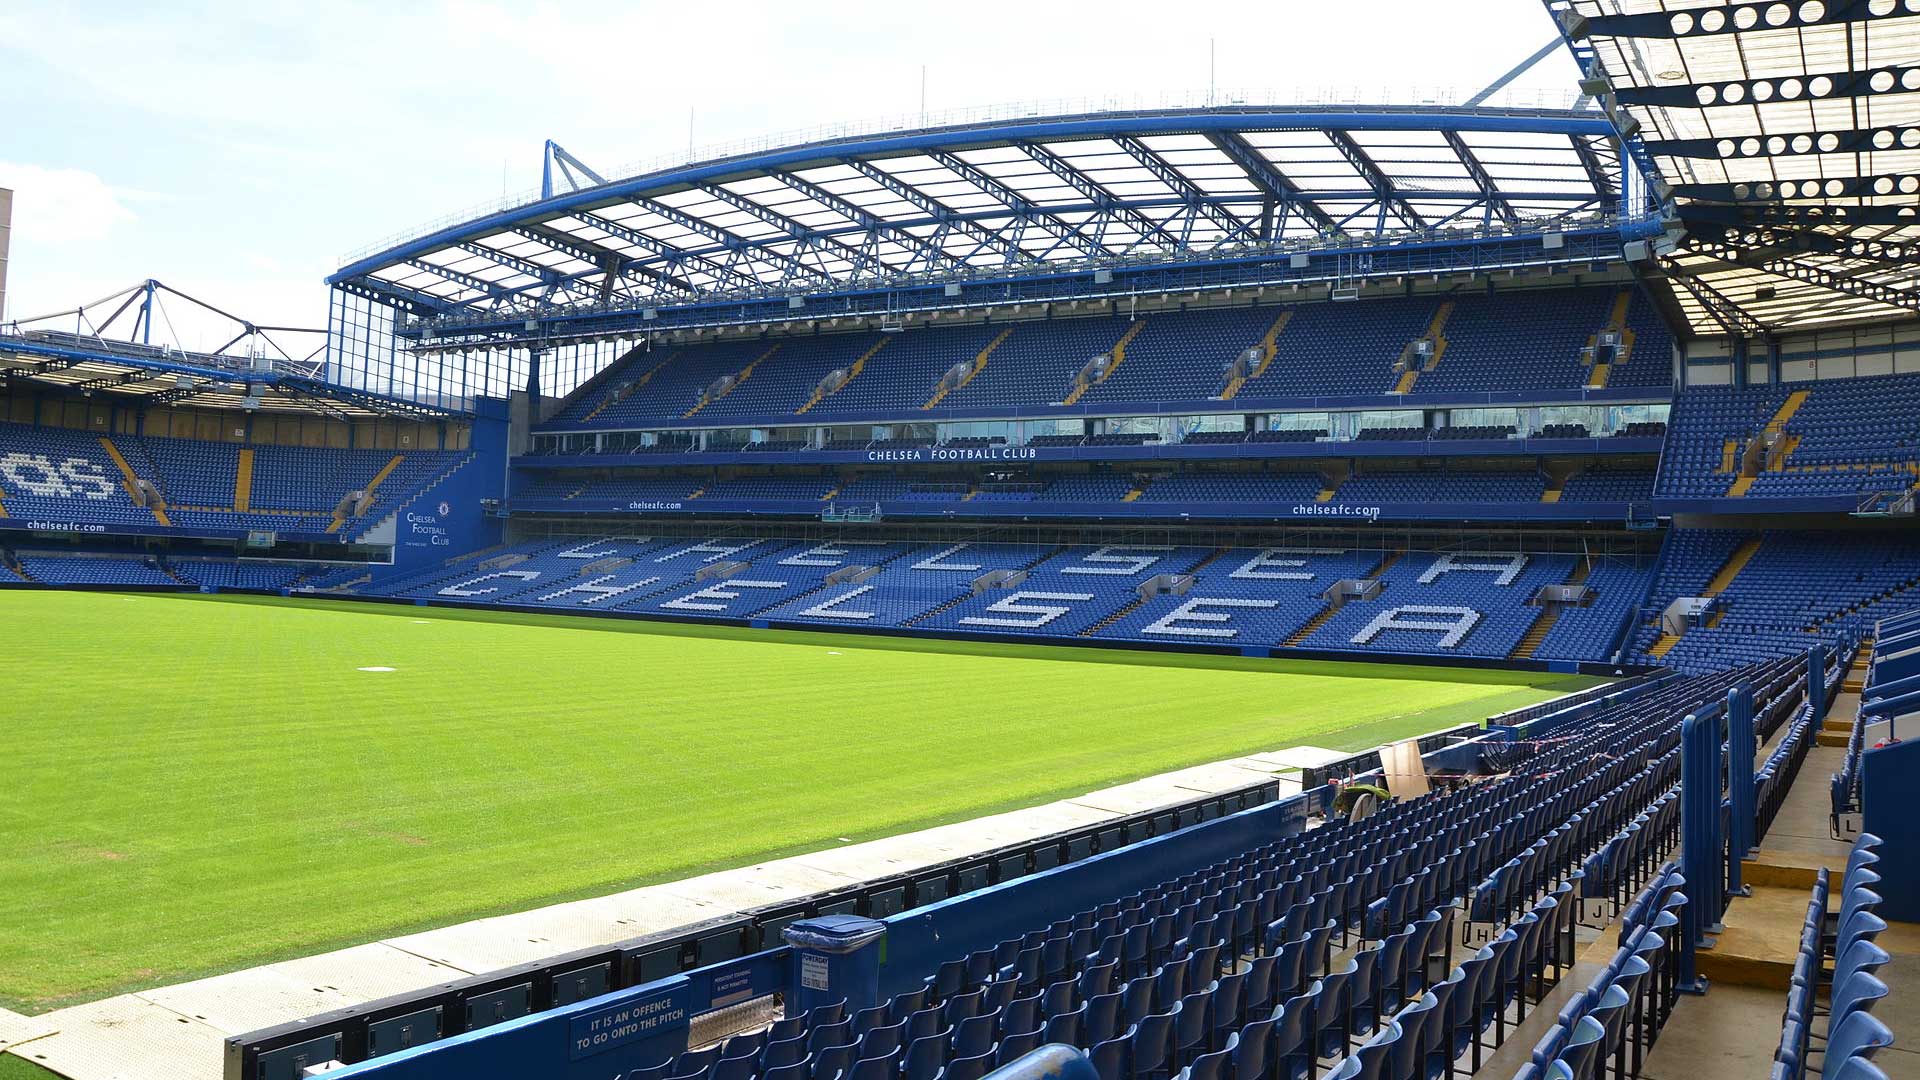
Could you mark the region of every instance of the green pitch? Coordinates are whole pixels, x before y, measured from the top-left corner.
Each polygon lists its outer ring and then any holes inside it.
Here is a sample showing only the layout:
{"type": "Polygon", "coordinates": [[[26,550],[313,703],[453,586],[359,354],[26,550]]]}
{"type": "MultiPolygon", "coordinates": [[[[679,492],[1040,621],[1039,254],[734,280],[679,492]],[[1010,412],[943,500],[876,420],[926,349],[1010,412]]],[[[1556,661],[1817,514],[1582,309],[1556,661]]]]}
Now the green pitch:
{"type": "Polygon", "coordinates": [[[0,591],[0,624],[11,629],[1,710],[7,766],[0,788],[0,1004],[27,1012],[394,935],[1036,804],[1178,767],[1302,743],[1352,750],[1530,703],[1592,683],[1564,677],[1376,665],[1290,664],[1087,650],[935,643],[510,616],[472,617],[413,608],[164,596],[0,591]]]}

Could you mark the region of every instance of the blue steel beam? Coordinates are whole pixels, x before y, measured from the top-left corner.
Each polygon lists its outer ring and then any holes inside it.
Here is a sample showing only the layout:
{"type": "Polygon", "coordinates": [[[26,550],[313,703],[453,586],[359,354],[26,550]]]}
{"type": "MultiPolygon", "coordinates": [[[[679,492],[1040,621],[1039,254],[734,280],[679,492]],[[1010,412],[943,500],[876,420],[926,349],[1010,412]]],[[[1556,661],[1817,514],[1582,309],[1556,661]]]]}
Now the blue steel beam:
{"type": "Polygon", "coordinates": [[[1003,217],[1009,212],[1019,224],[1023,237],[1025,228],[1037,223],[1058,241],[1053,248],[1047,249],[1049,253],[1063,244],[1068,244],[1094,258],[1103,258],[1112,254],[1104,246],[1081,232],[1078,224],[1067,222],[1051,213],[1052,208],[1044,211],[1020,193],[974,165],[945,150],[933,150],[928,155],[931,159],[1008,207],[1008,211],[995,214],[1003,217]]]}
{"type": "Polygon", "coordinates": [[[1371,187],[1379,208],[1374,231],[1379,234],[1385,232],[1385,211],[1390,208],[1399,216],[1404,225],[1422,229],[1427,224],[1422,217],[1398,192],[1393,182],[1380,168],[1347,131],[1330,129],[1323,132],[1332,144],[1371,187]]]}
{"type": "Polygon", "coordinates": [[[758,287],[758,279],[718,262],[680,249],[639,231],[586,210],[573,210],[569,215],[589,226],[602,231],[630,245],[648,251],[665,262],[670,269],[663,275],[645,268],[645,264],[635,264],[635,269],[671,282],[691,293],[700,291],[680,274],[689,264],[718,278],[733,279],[745,287],[758,287]]]}
{"type": "MultiPolygon", "coordinates": [[[[1182,239],[1165,228],[1164,224],[1146,216],[1138,203],[1122,200],[1081,172],[1063,157],[1042,145],[1035,143],[1021,145],[1022,151],[1100,210],[1099,222],[1102,228],[1117,216],[1136,232],[1138,240],[1126,250],[1145,242],[1149,235],[1158,235],[1171,250],[1183,250],[1188,246],[1182,239]]],[[[1057,209],[1049,207],[1056,214],[1057,209]]]]}
{"type": "MultiPolygon", "coordinates": [[[[824,267],[806,262],[804,255],[814,251],[824,258],[840,258],[852,263],[857,273],[872,272],[875,268],[888,269],[874,255],[860,246],[846,243],[838,237],[851,234],[866,236],[869,232],[856,222],[839,230],[809,227],[767,206],[717,185],[700,189],[705,193],[780,230],[784,235],[775,240],[749,241],[756,252],[768,252],[771,244],[794,243],[791,258],[784,260],[790,269],[828,283],[836,280],[834,273],[824,267]]],[[[795,282],[790,276],[774,283],[775,287],[787,287],[795,282]]]]}
{"type": "Polygon", "coordinates": [[[1459,134],[1454,132],[1442,134],[1449,147],[1456,155],[1475,183],[1486,195],[1485,205],[1489,215],[1496,214],[1510,226],[1518,222],[1519,216],[1510,202],[1500,192],[1498,185],[1459,134]]]}
{"type": "Polygon", "coordinates": [[[1285,218],[1289,212],[1297,210],[1323,229],[1332,230],[1336,224],[1332,216],[1306,196],[1304,192],[1269,159],[1237,132],[1214,132],[1208,136],[1211,142],[1244,170],[1255,185],[1267,195],[1270,204],[1263,211],[1262,239],[1271,239],[1285,233],[1285,218]],[[1280,219],[1275,223],[1272,215],[1277,209],[1280,219]]]}
{"type": "MultiPolygon", "coordinates": [[[[791,254],[774,250],[770,244],[803,241],[812,234],[806,227],[755,202],[716,185],[700,187],[701,193],[725,203],[775,227],[783,234],[778,240],[750,241],[669,205],[652,200],[634,200],[646,209],[692,231],[719,241],[725,250],[752,248],[770,261],[779,262],[794,274],[821,282],[832,282],[832,275],[818,267],[807,264],[798,255],[801,247],[791,254]]],[[[792,280],[791,276],[778,284],[792,280]]]]}
{"type": "Polygon", "coordinates": [[[1188,199],[1187,223],[1189,228],[1202,213],[1222,232],[1220,243],[1231,243],[1242,239],[1258,240],[1257,230],[1245,219],[1228,211],[1169,163],[1156,151],[1134,136],[1121,136],[1114,140],[1117,145],[1133,157],[1159,181],[1188,199]]]}
{"type": "Polygon", "coordinates": [[[953,212],[913,185],[901,180],[865,159],[847,158],[839,161],[902,200],[914,206],[930,219],[939,221],[943,228],[950,228],[977,241],[976,255],[989,245],[1001,252],[1006,262],[1016,263],[1032,259],[1017,243],[998,231],[984,226],[974,220],[955,216],[953,212]]]}
{"type": "MultiPolygon", "coordinates": [[[[892,223],[882,220],[863,208],[814,183],[791,173],[781,173],[773,175],[788,186],[860,225],[868,234],[883,242],[890,240],[920,251],[927,261],[927,268],[965,266],[964,262],[926,238],[906,231],[892,223]]],[[[885,265],[876,252],[871,255],[874,262],[885,265]]]]}

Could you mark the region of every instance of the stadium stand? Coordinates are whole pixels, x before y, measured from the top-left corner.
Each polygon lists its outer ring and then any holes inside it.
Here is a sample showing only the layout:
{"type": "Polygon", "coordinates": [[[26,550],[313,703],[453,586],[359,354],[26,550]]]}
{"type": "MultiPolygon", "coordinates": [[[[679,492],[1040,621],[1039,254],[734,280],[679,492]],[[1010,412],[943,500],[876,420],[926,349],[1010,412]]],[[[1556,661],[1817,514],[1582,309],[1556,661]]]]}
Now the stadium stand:
{"type": "Polygon", "coordinates": [[[1877,619],[1912,605],[1920,595],[1920,543],[1903,534],[1859,534],[1777,531],[1754,534],[1731,531],[1675,531],[1648,607],[1649,619],[1636,634],[1636,649],[1642,657],[1690,672],[1802,652],[1813,644],[1863,632],[1877,619]],[[1683,619],[1667,617],[1670,606],[1698,597],[1700,610],[1683,619]]]}
{"type": "Polygon", "coordinates": [[[950,633],[1109,639],[1140,643],[1254,646],[1461,656],[1608,660],[1649,588],[1650,568],[1638,558],[1515,554],[1468,555],[1327,548],[1218,549],[1199,546],[1135,545],[927,544],[711,537],[650,541],[641,550],[620,539],[531,542],[488,553],[488,558],[367,585],[359,592],[457,603],[526,604],[700,618],[754,619],[847,627],[902,627],[950,633]],[[1542,595],[1545,586],[1571,587],[1568,600],[1542,595]]]}
{"type": "Polygon", "coordinates": [[[1124,827],[1100,816],[1059,835],[770,905],[700,905],[700,924],[330,1014],[229,1042],[229,1080],[292,1080],[339,1056],[377,1080],[562,1074],[633,1080],[977,1080],[1056,1043],[1100,1080],[1720,1080],[1658,1059],[1710,983],[1740,970],[1784,997],[1733,1050],[1771,1047],[1773,1080],[1880,1080],[1900,1073],[1895,914],[1916,916],[1911,770],[1894,721],[1920,707],[1920,385],[1910,291],[1895,286],[1913,177],[1860,177],[1858,99],[1901,91],[1915,3],[1728,5],[1549,0],[1583,77],[1573,110],[1496,105],[1326,108],[1385,121],[1355,137],[1318,119],[1236,131],[1258,106],[1049,118],[973,125],[826,144],[677,165],[671,191],[644,174],[548,195],[402,241],[340,271],[325,380],[380,419],[237,442],[151,436],[144,410],[235,391],[186,379],[131,403],[122,371],[69,370],[46,338],[9,333],[3,416],[73,425],[0,424],[0,582],[16,586],[292,591],[399,604],[706,622],[695,635],[830,629],[961,639],[929,648],[989,654],[1048,644],[1208,653],[1194,665],[1382,661],[1576,675],[1614,681],[1406,743],[1300,766],[1240,758],[1263,781],[1255,798],[1147,805],[1124,827]],[[474,455],[395,449],[419,402],[378,400],[424,358],[474,346],[509,387],[485,480],[457,496],[481,523],[464,552],[383,529],[474,455]],[[1755,138],[1714,144],[1705,108],[1805,88],[1833,109],[1738,108],[1755,138]],[[241,531],[295,533],[282,558],[245,558],[241,531]],[[650,1039],[628,1006],[687,1022],[650,1039]],[[1296,152],[1334,146],[1337,186],[1296,152]],[[1052,217],[1053,182],[1083,209],[1052,217]],[[455,1039],[447,1057],[393,1049],[455,1039]],[[1799,921],[1797,941],[1755,911],[1799,921]]]}
{"type": "Polygon", "coordinates": [[[15,424],[0,424],[0,502],[9,517],[84,521],[145,527],[157,524],[164,515],[135,502],[124,475],[105,448],[108,441],[86,432],[15,424]]]}
{"type": "Polygon", "coordinates": [[[911,328],[889,335],[850,333],[691,345],[667,350],[635,350],[542,426],[547,431],[645,427],[691,417],[775,419],[782,416],[891,415],[904,420],[928,408],[1046,410],[1057,405],[1116,405],[1162,401],[1201,402],[1242,397],[1376,396],[1411,390],[1441,394],[1566,390],[1592,385],[1591,341],[1624,308],[1631,353],[1610,363],[1605,385],[1663,387],[1671,382],[1671,338],[1649,303],[1615,288],[1578,288],[1453,297],[1387,298],[1349,305],[1199,307],[1121,317],[1102,316],[911,328]],[[1404,388],[1397,366],[1416,340],[1439,342],[1438,357],[1404,388]]]}
{"type": "Polygon", "coordinates": [[[1746,388],[1692,387],[1680,396],[1672,418],[1674,435],[1663,463],[1659,493],[1668,497],[1773,499],[1809,496],[1857,497],[1870,492],[1912,490],[1920,479],[1920,431],[1913,419],[1920,401],[1920,375],[1892,375],[1746,388]]]}
{"type": "Polygon", "coordinates": [[[0,503],[12,517],[84,522],[147,529],[167,527],[362,534],[434,483],[465,464],[471,455],[442,451],[387,451],[243,444],[182,439],[100,435],[60,428],[0,423],[0,503]],[[356,507],[350,496],[364,491],[369,497],[356,507]]]}
{"type": "Polygon", "coordinates": [[[153,559],[102,555],[58,555],[27,552],[20,555],[19,562],[29,578],[38,582],[54,585],[180,585],[182,580],[170,574],[153,559]]]}

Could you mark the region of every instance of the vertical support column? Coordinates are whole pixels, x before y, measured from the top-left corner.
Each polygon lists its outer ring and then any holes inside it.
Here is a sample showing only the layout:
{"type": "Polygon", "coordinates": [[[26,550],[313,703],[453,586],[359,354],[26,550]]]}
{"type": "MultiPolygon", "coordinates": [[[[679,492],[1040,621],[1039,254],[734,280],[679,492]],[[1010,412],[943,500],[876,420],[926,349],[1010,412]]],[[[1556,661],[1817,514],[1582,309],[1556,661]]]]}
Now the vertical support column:
{"type": "Polygon", "coordinates": [[[1807,699],[1811,708],[1811,716],[1816,732],[1820,727],[1826,712],[1826,693],[1824,679],[1826,663],[1826,650],[1824,644],[1816,644],[1809,650],[1807,660],[1807,699]]]}
{"type": "Polygon", "coordinates": [[[542,350],[536,347],[529,349],[529,359],[527,381],[525,388],[528,402],[528,413],[530,426],[540,422],[540,394],[542,350]]]}
{"type": "Polygon", "coordinates": [[[1689,993],[1705,993],[1706,981],[1697,974],[1694,952],[1714,946],[1709,934],[1717,926],[1721,909],[1718,894],[1725,872],[1721,862],[1725,854],[1717,839],[1721,809],[1721,771],[1718,751],[1720,742],[1717,719],[1690,714],[1683,719],[1681,754],[1682,873],[1687,883],[1688,903],[1681,909],[1679,990],[1689,993]]]}
{"type": "Polygon", "coordinates": [[[1729,689],[1727,696],[1728,736],[1728,782],[1730,805],[1728,847],[1727,887],[1729,895],[1751,895],[1742,883],[1742,860],[1757,845],[1757,796],[1755,770],[1756,746],[1752,688],[1745,683],[1729,689]]]}
{"type": "Polygon", "coordinates": [[[790,985],[800,1011],[845,1000],[848,1016],[878,1003],[879,962],[886,930],[885,924],[865,917],[849,915],[831,915],[796,921],[782,931],[791,950],[795,968],[790,985]]]}

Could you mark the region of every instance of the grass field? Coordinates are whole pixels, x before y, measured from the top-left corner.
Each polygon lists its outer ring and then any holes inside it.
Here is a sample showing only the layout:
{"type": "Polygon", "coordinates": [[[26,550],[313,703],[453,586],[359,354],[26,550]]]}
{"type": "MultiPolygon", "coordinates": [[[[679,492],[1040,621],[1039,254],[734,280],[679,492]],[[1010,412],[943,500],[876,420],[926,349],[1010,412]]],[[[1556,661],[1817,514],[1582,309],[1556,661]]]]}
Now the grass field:
{"type": "Polygon", "coordinates": [[[7,766],[0,790],[0,1005],[28,1012],[407,932],[996,812],[1188,765],[1302,743],[1354,749],[1533,702],[1592,683],[1567,677],[1374,665],[1314,665],[972,643],[933,643],[564,619],[491,618],[403,607],[0,590],[0,624],[13,629],[1,706],[7,766]]]}

